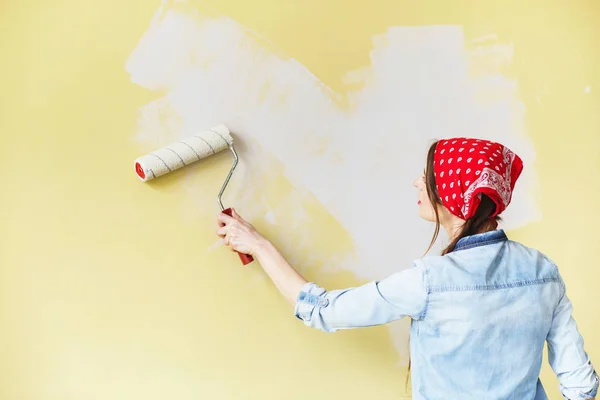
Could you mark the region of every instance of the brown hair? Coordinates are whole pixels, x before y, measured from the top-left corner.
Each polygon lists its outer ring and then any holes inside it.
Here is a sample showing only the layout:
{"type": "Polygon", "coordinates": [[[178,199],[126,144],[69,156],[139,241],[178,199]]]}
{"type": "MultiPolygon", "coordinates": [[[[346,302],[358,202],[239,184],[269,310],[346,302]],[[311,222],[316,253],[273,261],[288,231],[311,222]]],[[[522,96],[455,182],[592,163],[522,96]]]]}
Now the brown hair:
{"type": "MultiPolygon", "coordinates": [[[[486,194],[481,194],[481,200],[474,215],[471,218],[467,219],[449,245],[442,251],[442,255],[449,253],[453,250],[460,239],[472,235],[485,232],[496,229],[501,218],[499,216],[491,217],[495,210],[496,206],[494,202],[486,194]]],[[[442,204],[437,189],[434,172],[434,156],[436,147],[438,142],[436,141],[430,147],[428,151],[425,174],[426,187],[428,197],[434,209],[436,224],[435,230],[430,244],[426,252],[427,253],[431,248],[437,239],[440,229],[440,223],[438,207],[442,204]]]]}

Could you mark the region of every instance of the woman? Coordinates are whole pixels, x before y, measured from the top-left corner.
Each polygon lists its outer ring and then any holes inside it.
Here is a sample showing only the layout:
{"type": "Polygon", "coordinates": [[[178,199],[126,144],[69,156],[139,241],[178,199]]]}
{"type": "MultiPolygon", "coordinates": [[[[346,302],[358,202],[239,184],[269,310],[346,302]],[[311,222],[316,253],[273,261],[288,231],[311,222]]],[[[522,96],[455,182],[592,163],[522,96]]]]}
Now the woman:
{"type": "Polygon", "coordinates": [[[295,316],[311,327],[329,332],[383,324],[405,317],[412,318],[410,342],[413,396],[417,399],[547,399],[539,379],[544,343],[548,344],[549,361],[559,380],[562,393],[566,399],[594,399],[598,389],[598,377],[583,347],[583,340],[572,317],[572,306],[566,294],[565,285],[555,264],[540,252],[507,239],[503,230],[497,228],[499,216],[510,203],[515,183],[523,168],[522,159],[501,144],[480,139],[454,138],[433,143],[429,150],[424,175],[414,182],[419,194],[419,215],[437,224],[429,250],[436,240],[441,224],[452,240],[441,256],[428,256],[414,261],[413,267],[356,288],[327,291],[313,282],[307,282],[281,255],[275,247],[237,214],[219,216],[217,234],[234,250],[254,256],[284,296],[294,307],[295,316]]]}

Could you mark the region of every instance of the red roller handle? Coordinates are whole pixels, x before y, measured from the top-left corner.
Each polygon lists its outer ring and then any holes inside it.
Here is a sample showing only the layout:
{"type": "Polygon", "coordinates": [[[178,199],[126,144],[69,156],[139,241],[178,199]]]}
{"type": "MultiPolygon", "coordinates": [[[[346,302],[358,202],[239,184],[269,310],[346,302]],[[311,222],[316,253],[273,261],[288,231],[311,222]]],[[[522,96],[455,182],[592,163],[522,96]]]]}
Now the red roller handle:
{"type": "MultiPolygon", "coordinates": [[[[237,252],[241,261],[242,261],[243,265],[246,265],[254,261],[253,257],[250,255],[237,252]]],[[[232,217],[232,211],[231,207],[226,209],[221,212],[223,213],[231,217],[232,217]]]]}

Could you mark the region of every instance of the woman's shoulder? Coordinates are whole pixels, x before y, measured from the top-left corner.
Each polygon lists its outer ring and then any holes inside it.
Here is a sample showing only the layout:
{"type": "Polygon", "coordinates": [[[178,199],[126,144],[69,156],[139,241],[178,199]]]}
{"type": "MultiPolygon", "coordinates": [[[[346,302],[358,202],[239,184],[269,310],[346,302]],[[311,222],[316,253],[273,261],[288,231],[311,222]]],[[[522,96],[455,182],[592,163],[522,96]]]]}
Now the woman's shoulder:
{"type": "Polygon", "coordinates": [[[510,247],[511,252],[516,252],[516,255],[520,256],[524,256],[528,257],[533,260],[544,261],[553,265],[556,266],[556,264],[552,258],[548,254],[543,251],[539,249],[515,240],[509,239],[506,244],[510,247]]]}
{"type": "Polygon", "coordinates": [[[515,241],[508,240],[501,245],[483,246],[451,252],[445,255],[428,255],[414,261],[415,266],[423,269],[429,276],[431,281],[444,285],[448,282],[455,282],[487,281],[492,275],[496,278],[509,281],[523,279],[528,280],[555,279],[559,276],[558,267],[546,254],[539,250],[515,241]]]}

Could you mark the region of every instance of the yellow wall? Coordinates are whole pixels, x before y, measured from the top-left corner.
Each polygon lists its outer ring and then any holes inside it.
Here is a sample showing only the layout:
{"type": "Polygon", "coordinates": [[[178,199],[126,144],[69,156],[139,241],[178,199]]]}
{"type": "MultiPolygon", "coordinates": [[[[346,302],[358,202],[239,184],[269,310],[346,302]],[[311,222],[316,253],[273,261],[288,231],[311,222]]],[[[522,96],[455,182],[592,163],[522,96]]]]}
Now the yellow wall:
{"type": "MultiPolygon", "coordinates": [[[[4,0],[0,6],[0,132],[2,139],[0,147],[0,399],[274,399],[333,398],[360,399],[375,394],[381,399],[399,398],[404,392],[404,373],[387,329],[380,327],[328,335],[303,327],[257,266],[243,270],[234,255],[220,248],[207,254],[202,250],[214,243],[214,203],[187,205],[207,208],[187,219],[181,217],[181,181],[170,176],[150,187],[137,181],[130,166],[141,150],[133,140],[136,109],[156,96],[131,83],[123,67],[159,3],[139,0],[71,1],[53,2],[4,0]]],[[[536,170],[541,180],[539,199],[543,219],[509,235],[549,254],[561,267],[591,359],[600,364],[600,325],[597,250],[600,244],[597,183],[600,179],[599,62],[600,4],[592,1],[563,2],[554,6],[540,2],[507,1],[475,6],[442,0],[421,2],[376,0],[365,2],[331,1],[211,0],[209,4],[271,40],[338,92],[345,90],[341,77],[347,72],[368,65],[371,37],[394,25],[464,24],[467,36],[493,31],[515,43],[515,62],[511,72],[518,80],[527,112],[527,125],[537,153],[536,170]]],[[[337,226],[324,210],[315,205],[312,216],[324,219],[320,252],[346,245],[333,239],[337,226]]],[[[336,287],[359,283],[348,272],[322,276],[316,264],[306,277],[336,287]]],[[[228,167],[223,163],[193,183],[216,189],[228,167]]],[[[552,399],[560,399],[552,372],[545,365],[542,378],[552,399]]],[[[284,181],[270,184],[271,200],[289,189],[284,181]]]]}

